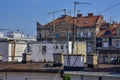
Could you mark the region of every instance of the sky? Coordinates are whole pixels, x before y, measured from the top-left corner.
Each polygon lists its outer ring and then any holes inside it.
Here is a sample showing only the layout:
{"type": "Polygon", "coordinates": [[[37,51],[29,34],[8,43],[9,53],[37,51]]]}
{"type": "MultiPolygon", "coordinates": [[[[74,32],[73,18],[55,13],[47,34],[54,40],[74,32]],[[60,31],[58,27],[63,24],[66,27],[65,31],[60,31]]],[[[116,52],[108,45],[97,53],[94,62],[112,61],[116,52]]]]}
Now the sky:
{"type": "MultiPolygon", "coordinates": [[[[99,14],[103,15],[105,20],[108,22],[112,21],[120,22],[120,2],[119,0],[0,0],[0,29],[7,29],[16,30],[18,29],[24,33],[31,36],[36,36],[37,31],[36,30],[36,21],[40,22],[43,25],[53,20],[53,18],[52,14],[48,14],[49,12],[56,11],[60,10],[65,9],[67,10],[67,14],[73,16],[74,4],[73,4],[75,1],[80,2],[84,2],[91,3],[91,5],[84,4],[80,4],[76,6],[76,14],[79,10],[79,13],[81,13],[86,16],[89,13],[94,13],[95,15],[99,15],[99,14]],[[114,6],[113,7],[107,10],[106,9],[110,7],[112,6],[114,6]],[[102,11],[104,11],[103,13],[99,13],[102,11]],[[117,4],[118,2],[119,4],[117,4]],[[118,5],[115,5],[116,4],[118,5]]],[[[55,13],[55,18],[57,18],[64,14],[64,12],[58,12],[60,13],[55,13]]]]}

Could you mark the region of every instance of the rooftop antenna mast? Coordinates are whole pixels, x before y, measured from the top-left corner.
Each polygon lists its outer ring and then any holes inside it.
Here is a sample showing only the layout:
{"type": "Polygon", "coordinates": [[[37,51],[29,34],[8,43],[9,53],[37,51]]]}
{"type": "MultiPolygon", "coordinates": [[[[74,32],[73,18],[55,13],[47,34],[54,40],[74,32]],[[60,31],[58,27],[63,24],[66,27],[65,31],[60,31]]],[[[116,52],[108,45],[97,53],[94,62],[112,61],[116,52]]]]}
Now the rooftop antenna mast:
{"type": "Polygon", "coordinates": [[[55,13],[62,12],[63,11],[66,16],[66,9],[61,9],[63,10],[53,11],[47,14],[52,14],[53,18],[52,27],[52,37],[54,35],[55,31],[54,18],[55,20],[55,13]]]}
{"type": "Polygon", "coordinates": [[[73,25],[72,32],[73,36],[72,45],[72,53],[73,55],[74,46],[75,34],[75,24],[76,12],[76,6],[81,4],[85,4],[90,5],[92,3],[82,2],[74,2],[74,14],[73,25]]]}

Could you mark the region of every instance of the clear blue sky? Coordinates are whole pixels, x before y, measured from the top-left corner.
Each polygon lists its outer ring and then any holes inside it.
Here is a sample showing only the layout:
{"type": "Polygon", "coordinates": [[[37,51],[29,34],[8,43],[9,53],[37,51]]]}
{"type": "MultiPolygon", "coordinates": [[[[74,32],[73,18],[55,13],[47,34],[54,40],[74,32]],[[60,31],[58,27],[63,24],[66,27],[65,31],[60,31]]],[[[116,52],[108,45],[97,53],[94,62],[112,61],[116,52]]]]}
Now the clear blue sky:
{"type": "MultiPolygon", "coordinates": [[[[119,2],[120,2],[119,0],[0,0],[0,28],[6,29],[10,29],[14,30],[19,29],[25,33],[25,34],[29,34],[33,36],[36,36],[36,21],[38,21],[42,24],[44,24],[52,20],[52,15],[48,15],[49,12],[63,9],[67,9],[67,11],[70,15],[70,11],[72,16],[73,14],[73,3],[74,1],[83,2],[89,2],[92,4],[90,5],[77,5],[77,10],[80,10],[80,13],[87,15],[87,13],[92,13],[97,14],[101,11],[102,11],[111,6],[119,2]]],[[[114,7],[103,13],[101,14],[104,15],[105,20],[109,21],[110,17],[115,21],[120,22],[120,5],[118,5],[114,7]]],[[[63,14],[63,12],[60,12],[55,14],[55,18],[56,18],[63,14]]]]}

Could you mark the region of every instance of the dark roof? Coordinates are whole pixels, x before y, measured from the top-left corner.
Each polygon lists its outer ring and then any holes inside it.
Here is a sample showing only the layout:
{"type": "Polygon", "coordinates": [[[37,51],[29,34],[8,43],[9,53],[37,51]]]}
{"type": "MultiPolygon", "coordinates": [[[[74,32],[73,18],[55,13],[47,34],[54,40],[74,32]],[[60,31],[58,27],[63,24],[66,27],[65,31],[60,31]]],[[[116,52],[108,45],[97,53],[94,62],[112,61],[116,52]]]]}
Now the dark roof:
{"type": "Polygon", "coordinates": [[[62,70],[64,69],[60,67],[52,67],[50,62],[49,64],[48,62],[49,67],[48,65],[47,67],[45,63],[25,63],[27,64],[19,63],[11,63],[5,62],[7,63],[0,63],[0,72],[36,72],[49,73],[60,73],[61,69],[62,70]]]}

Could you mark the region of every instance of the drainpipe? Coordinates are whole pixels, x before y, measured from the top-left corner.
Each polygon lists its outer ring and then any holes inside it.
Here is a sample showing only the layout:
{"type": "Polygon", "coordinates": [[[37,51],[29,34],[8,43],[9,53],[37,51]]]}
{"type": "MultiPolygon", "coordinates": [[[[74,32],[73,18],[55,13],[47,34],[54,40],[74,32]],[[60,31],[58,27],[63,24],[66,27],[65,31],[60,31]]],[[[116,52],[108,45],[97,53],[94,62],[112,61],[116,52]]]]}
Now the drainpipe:
{"type": "Polygon", "coordinates": [[[13,40],[13,46],[14,44],[12,51],[13,51],[12,56],[12,63],[14,61],[16,49],[16,42],[17,41],[13,40]]]}

